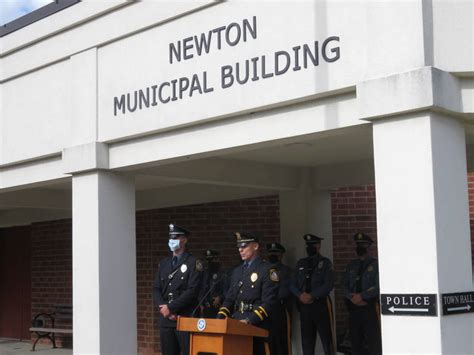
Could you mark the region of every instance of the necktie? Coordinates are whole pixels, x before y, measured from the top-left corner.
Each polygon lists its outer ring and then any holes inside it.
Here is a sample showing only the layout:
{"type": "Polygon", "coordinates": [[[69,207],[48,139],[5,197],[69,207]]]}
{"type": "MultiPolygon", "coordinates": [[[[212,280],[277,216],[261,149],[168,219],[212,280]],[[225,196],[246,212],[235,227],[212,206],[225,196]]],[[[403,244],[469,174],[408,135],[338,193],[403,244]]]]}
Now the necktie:
{"type": "Polygon", "coordinates": [[[173,256],[172,261],[172,267],[175,267],[177,263],[178,259],[177,256],[173,256]]]}
{"type": "Polygon", "coordinates": [[[244,269],[248,269],[249,265],[249,263],[248,262],[244,262],[244,269]]]}

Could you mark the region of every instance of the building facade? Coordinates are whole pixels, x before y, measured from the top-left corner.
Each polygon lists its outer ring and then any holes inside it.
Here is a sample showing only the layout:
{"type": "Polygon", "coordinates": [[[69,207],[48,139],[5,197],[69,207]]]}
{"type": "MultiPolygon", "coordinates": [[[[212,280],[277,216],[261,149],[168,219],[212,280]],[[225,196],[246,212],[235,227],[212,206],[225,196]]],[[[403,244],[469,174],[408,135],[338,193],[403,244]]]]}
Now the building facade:
{"type": "Polygon", "coordinates": [[[23,303],[23,319],[55,300],[41,301],[52,281],[57,283],[55,294],[74,305],[74,353],[135,354],[141,343],[144,352],[155,348],[150,288],[157,258],[167,252],[163,241],[165,223],[183,221],[200,236],[194,247],[197,252],[214,243],[230,257],[234,253],[229,233],[238,227],[262,230],[268,240],[280,240],[287,248],[286,262],[293,264],[303,253],[302,234],[310,232],[326,236],[322,251],[334,260],[347,258],[350,246],[340,244],[356,229],[376,232],[382,295],[431,295],[435,312],[431,316],[382,314],[383,353],[472,354],[473,313],[446,315],[443,311],[443,294],[473,291],[468,186],[468,172],[472,171],[474,99],[473,78],[473,2],[435,0],[342,2],[338,1],[266,2],[226,1],[81,1],[0,37],[0,222],[5,265],[25,260],[17,269],[32,270],[17,289],[32,287],[36,299],[23,303]],[[42,274],[42,266],[56,273],[53,280],[42,274]],[[369,191],[371,201],[337,199],[365,197],[369,191]],[[21,247],[30,235],[31,248],[21,247]],[[344,222],[344,214],[355,218],[344,222]]]}

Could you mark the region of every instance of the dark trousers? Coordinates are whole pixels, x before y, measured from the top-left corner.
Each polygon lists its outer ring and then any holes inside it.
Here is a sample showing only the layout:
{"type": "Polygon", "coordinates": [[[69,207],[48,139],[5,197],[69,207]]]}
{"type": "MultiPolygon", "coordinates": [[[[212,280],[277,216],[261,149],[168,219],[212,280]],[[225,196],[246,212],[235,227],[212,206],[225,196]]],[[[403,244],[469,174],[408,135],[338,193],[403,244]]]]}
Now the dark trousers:
{"type": "Polygon", "coordinates": [[[189,347],[190,343],[189,338],[189,332],[181,332],[172,327],[160,327],[160,339],[161,349],[162,355],[189,355],[189,347]]]}
{"type": "Polygon", "coordinates": [[[271,325],[269,337],[270,355],[289,355],[289,346],[291,346],[291,341],[290,332],[291,328],[289,316],[287,309],[285,304],[279,304],[272,310],[271,319],[271,325]]]}
{"type": "Polygon", "coordinates": [[[303,355],[314,355],[317,336],[319,334],[323,347],[325,355],[332,355],[336,353],[333,344],[330,313],[333,311],[329,309],[330,305],[329,300],[325,298],[326,299],[318,300],[309,305],[299,304],[301,327],[301,335],[302,339],[303,355]]]}
{"type": "Polygon", "coordinates": [[[350,315],[349,320],[352,349],[352,355],[378,355],[382,354],[380,325],[375,304],[370,304],[366,306],[351,306],[349,314],[350,315]]]}

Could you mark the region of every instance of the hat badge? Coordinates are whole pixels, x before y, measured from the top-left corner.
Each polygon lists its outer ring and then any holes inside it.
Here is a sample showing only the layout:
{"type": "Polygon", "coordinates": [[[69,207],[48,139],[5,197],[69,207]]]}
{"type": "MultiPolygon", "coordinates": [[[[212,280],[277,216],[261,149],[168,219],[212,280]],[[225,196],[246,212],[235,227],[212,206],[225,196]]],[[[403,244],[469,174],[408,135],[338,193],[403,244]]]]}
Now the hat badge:
{"type": "Polygon", "coordinates": [[[206,253],[209,257],[211,255],[211,251],[209,250],[208,249],[206,253]]]}
{"type": "Polygon", "coordinates": [[[235,233],[237,240],[241,240],[241,236],[239,232],[237,232],[235,233]]]}
{"type": "Polygon", "coordinates": [[[357,237],[359,240],[364,238],[363,237],[363,236],[360,232],[357,237]]]}
{"type": "Polygon", "coordinates": [[[306,235],[305,239],[308,240],[310,240],[310,236],[308,235],[306,235]]]}
{"type": "Polygon", "coordinates": [[[272,243],[272,248],[275,248],[276,246],[276,244],[274,243],[272,243]]]}
{"type": "Polygon", "coordinates": [[[175,225],[171,224],[169,225],[169,229],[171,232],[174,231],[174,226],[175,225]]]}

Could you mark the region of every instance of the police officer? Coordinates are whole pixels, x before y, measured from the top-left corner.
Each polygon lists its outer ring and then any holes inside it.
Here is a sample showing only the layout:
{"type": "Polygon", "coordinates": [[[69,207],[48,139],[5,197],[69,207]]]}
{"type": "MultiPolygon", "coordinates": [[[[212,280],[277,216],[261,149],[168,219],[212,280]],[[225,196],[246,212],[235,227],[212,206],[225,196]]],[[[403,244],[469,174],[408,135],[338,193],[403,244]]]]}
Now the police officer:
{"type": "Polygon", "coordinates": [[[271,315],[271,326],[269,338],[270,351],[271,355],[286,355],[291,354],[291,324],[290,320],[291,308],[291,294],[289,288],[291,277],[291,269],[281,261],[286,250],[280,243],[274,242],[267,245],[268,260],[272,267],[278,270],[280,278],[280,285],[278,293],[278,301],[271,315]]]}
{"type": "MultiPolygon", "coordinates": [[[[229,289],[223,304],[218,313],[218,318],[222,318],[231,317],[240,320],[241,322],[258,326],[268,330],[270,327],[269,317],[276,303],[279,286],[279,272],[260,257],[260,245],[257,238],[254,234],[246,233],[235,233],[237,245],[243,263],[235,268],[232,273],[229,289]]],[[[253,348],[254,355],[261,355],[268,354],[268,340],[257,337],[254,337],[253,348]]]]}
{"type": "Polygon", "coordinates": [[[227,284],[227,280],[226,273],[221,269],[221,265],[218,259],[219,255],[217,251],[208,249],[204,253],[206,263],[203,275],[203,282],[202,284],[199,298],[202,303],[201,310],[201,317],[208,318],[216,318],[219,309],[223,302],[227,284]]]}
{"type": "Polygon", "coordinates": [[[168,245],[173,254],[159,262],[159,268],[155,279],[153,292],[154,302],[159,311],[159,320],[161,351],[163,355],[189,355],[189,334],[185,332],[176,331],[177,320],[177,316],[189,316],[197,304],[197,299],[201,282],[203,267],[203,263],[187,252],[186,245],[190,232],[183,228],[172,224],[169,224],[169,241],[168,245]]]}
{"type": "Polygon", "coordinates": [[[344,289],[346,301],[349,311],[349,323],[353,355],[369,355],[382,354],[378,304],[379,290],[379,286],[378,265],[377,260],[369,255],[369,247],[373,244],[373,240],[367,235],[359,232],[354,235],[354,240],[356,244],[356,251],[358,258],[350,262],[347,267],[344,277],[344,289]]]}
{"type": "Polygon", "coordinates": [[[332,264],[330,260],[320,254],[321,240],[324,239],[312,234],[307,234],[303,236],[306,244],[307,257],[300,259],[297,263],[294,277],[290,289],[297,299],[297,306],[300,313],[301,331],[303,355],[313,355],[315,350],[316,338],[318,332],[322,343],[325,355],[331,355],[335,354],[335,340],[332,329],[333,318],[331,301],[329,295],[334,286],[334,281],[335,277],[332,264]]]}

